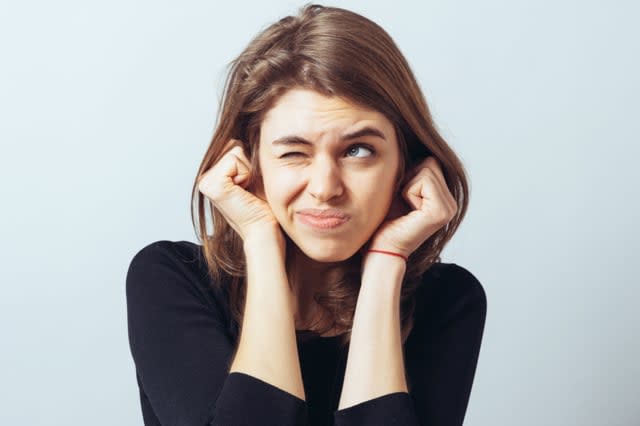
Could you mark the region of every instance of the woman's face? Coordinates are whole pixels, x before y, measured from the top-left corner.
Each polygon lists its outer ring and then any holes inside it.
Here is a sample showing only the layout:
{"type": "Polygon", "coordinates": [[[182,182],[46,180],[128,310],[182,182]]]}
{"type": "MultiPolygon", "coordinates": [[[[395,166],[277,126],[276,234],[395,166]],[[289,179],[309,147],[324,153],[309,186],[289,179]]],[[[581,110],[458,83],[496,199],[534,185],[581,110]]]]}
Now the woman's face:
{"type": "Polygon", "coordinates": [[[392,123],[380,113],[354,104],[344,98],[326,97],[312,90],[294,88],[285,93],[267,113],[261,125],[259,151],[259,159],[262,172],[265,198],[278,222],[297,247],[309,257],[320,262],[335,262],[347,259],[363,246],[386,217],[393,198],[394,181],[400,162],[400,153],[392,123]],[[313,215],[327,210],[344,218],[314,218],[313,215]]]}

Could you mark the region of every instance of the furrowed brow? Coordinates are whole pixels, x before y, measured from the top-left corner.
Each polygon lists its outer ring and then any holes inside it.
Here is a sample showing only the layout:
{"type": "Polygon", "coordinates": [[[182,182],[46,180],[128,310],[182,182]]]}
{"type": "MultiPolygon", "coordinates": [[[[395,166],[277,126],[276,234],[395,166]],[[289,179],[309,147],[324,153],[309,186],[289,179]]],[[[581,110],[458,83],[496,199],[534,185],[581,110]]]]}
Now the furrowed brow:
{"type": "MultiPolygon", "coordinates": [[[[384,134],[379,130],[373,127],[365,127],[361,129],[341,136],[339,141],[345,141],[368,136],[377,137],[383,140],[386,140],[384,134]]],[[[311,146],[314,144],[303,137],[295,135],[288,135],[275,139],[272,143],[273,146],[289,146],[304,145],[311,146]]]]}

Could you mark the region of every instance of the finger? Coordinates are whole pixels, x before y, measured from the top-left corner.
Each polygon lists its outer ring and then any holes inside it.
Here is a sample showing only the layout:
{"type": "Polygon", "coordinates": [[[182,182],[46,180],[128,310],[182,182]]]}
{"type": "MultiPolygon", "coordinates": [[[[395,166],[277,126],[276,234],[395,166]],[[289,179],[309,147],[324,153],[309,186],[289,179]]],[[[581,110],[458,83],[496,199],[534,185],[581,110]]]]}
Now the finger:
{"type": "Polygon", "coordinates": [[[211,166],[201,174],[198,180],[199,186],[201,181],[208,180],[211,175],[214,174],[214,169],[219,169],[222,164],[226,161],[225,159],[233,147],[241,143],[239,140],[231,138],[226,143],[222,149],[222,154],[220,158],[211,166]]]}
{"type": "Polygon", "coordinates": [[[435,188],[431,192],[435,195],[439,195],[439,201],[446,206],[447,211],[457,210],[457,205],[455,199],[449,190],[440,165],[436,158],[433,156],[429,156],[417,166],[421,168],[413,180],[414,182],[422,177],[428,176],[429,178],[433,180],[435,188]]]}
{"type": "Polygon", "coordinates": [[[438,180],[440,184],[439,187],[441,191],[443,201],[445,202],[449,210],[450,216],[452,216],[457,210],[457,204],[456,200],[453,195],[449,189],[441,166],[439,162],[433,157],[429,157],[432,158],[428,166],[431,171],[438,180]]]}
{"type": "Polygon", "coordinates": [[[232,168],[227,176],[232,178],[234,183],[238,184],[247,183],[250,173],[250,167],[249,163],[244,154],[242,147],[235,146],[228,154],[233,157],[233,161],[232,168]]]}
{"type": "Polygon", "coordinates": [[[435,175],[439,180],[444,187],[447,187],[446,179],[445,179],[440,162],[433,156],[429,156],[425,161],[425,166],[429,168],[435,175]]]}
{"type": "Polygon", "coordinates": [[[446,186],[446,182],[443,175],[441,168],[438,162],[434,156],[429,156],[424,159],[413,168],[411,173],[412,179],[410,180],[414,180],[421,175],[427,174],[429,170],[433,172],[436,177],[446,186]]]}
{"type": "Polygon", "coordinates": [[[433,171],[427,166],[420,171],[407,185],[403,192],[403,197],[416,209],[422,210],[425,208],[424,203],[430,203],[429,207],[438,211],[442,210],[448,213],[451,208],[450,203],[447,198],[444,191],[448,191],[442,184],[433,171]]]}
{"type": "Polygon", "coordinates": [[[226,153],[231,153],[231,152],[241,161],[245,164],[247,168],[250,168],[250,162],[248,158],[245,153],[245,148],[241,141],[237,141],[236,144],[226,153]]]}
{"type": "Polygon", "coordinates": [[[411,177],[403,188],[402,192],[403,198],[409,202],[415,208],[419,208],[422,202],[422,197],[423,193],[426,189],[422,188],[423,184],[421,182],[429,173],[428,165],[430,156],[418,163],[411,171],[410,174],[411,177]]]}
{"type": "Polygon", "coordinates": [[[402,196],[413,209],[420,210],[425,199],[431,198],[427,193],[431,190],[427,188],[422,188],[425,184],[423,175],[418,175],[413,178],[405,187],[402,192],[402,196]]]}
{"type": "Polygon", "coordinates": [[[230,139],[225,145],[222,151],[224,153],[223,157],[227,155],[233,151],[236,156],[245,164],[247,168],[250,168],[250,162],[246,156],[244,150],[244,144],[241,140],[235,139],[230,139]]]}
{"type": "Polygon", "coordinates": [[[210,198],[215,201],[222,197],[236,185],[235,179],[238,175],[238,180],[242,180],[248,172],[232,151],[237,148],[233,148],[228,152],[208,170],[203,174],[199,182],[199,190],[210,198]]]}

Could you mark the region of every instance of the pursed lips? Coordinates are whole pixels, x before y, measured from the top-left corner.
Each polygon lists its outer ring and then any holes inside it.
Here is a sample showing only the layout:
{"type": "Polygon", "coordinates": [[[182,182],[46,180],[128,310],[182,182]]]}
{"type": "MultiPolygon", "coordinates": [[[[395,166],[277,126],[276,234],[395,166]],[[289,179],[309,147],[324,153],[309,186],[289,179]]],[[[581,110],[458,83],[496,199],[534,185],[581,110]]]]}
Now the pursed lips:
{"type": "Polygon", "coordinates": [[[348,219],[349,215],[338,209],[320,209],[311,208],[307,209],[297,210],[298,214],[309,216],[320,219],[327,218],[348,219]]]}
{"type": "Polygon", "coordinates": [[[338,228],[345,223],[349,221],[350,217],[342,211],[337,209],[304,209],[296,211],[300,221],[306,225],[323,232],[338,228]]]}

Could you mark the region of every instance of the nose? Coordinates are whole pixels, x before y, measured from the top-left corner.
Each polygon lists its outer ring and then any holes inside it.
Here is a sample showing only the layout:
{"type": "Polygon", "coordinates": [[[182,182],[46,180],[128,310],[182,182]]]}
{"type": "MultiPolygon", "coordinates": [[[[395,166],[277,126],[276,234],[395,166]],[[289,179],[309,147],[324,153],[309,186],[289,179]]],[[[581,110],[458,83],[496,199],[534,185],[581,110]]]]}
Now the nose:
{"type": "Polygon", "coordinates": [[[310,168],[307,185],[307,189],[311,196],[322,202],[341,196],[344,190],[341,173],[339,167],[330,158],[318,158],[310,168]]]}

